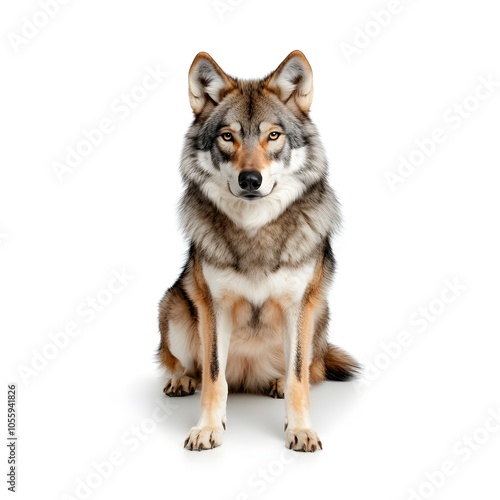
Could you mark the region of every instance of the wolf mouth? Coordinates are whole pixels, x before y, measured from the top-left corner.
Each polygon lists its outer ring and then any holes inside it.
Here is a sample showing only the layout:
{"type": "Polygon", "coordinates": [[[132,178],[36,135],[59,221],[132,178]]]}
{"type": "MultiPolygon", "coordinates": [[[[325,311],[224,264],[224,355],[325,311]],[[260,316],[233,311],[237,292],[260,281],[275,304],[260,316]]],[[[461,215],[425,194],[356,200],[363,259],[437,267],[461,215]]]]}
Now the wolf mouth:
{"type": "Polygon", "coordinates": [[[228,189],[231,194],[236,197],[240,199],[245,199],[243,200],[251,201],[260,199],[268,197],[274,190],[277,184],[277,182],[275,181],[272,188],[268,194],[264,195],[257,193],[245,193],[237,194],[233,193],[230,187],[229,181],[228,180],[227,187],[228,189]]]}

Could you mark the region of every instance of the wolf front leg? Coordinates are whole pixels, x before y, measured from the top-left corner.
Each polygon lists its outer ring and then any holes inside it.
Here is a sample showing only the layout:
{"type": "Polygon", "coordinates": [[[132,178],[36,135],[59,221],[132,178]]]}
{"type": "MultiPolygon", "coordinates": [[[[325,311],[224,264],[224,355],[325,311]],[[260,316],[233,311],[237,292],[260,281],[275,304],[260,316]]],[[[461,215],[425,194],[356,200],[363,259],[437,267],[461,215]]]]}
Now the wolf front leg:
{"type": "Polygon", "coordinates": [[[203,362],[202,373],[201,414],[197,425],[192,428],[184,443],[186,449],[199,451],[214,448],[222,444],[222,436],[226,426],[226,407],[228,388],[225,374],[232,324],[230,309],[229,305],[224,303],[212,303],[199,307],[199,323],[203,362]]]}
{"type": "Polygon", "coordinates": [[[297,451],[313,452],[322,448],[322,444],[317,434],[311,427],[309,411],[310,406],[309,383],[309,365],[311,357],[314,326],[314,315],[315,311],[314,302],[306,294],[301,304],[290,304],[285,313],[285,358],[287,370],[285,385],[285,406],[286,410],[285,427],[286,446],[290,449],[297,451]]]}

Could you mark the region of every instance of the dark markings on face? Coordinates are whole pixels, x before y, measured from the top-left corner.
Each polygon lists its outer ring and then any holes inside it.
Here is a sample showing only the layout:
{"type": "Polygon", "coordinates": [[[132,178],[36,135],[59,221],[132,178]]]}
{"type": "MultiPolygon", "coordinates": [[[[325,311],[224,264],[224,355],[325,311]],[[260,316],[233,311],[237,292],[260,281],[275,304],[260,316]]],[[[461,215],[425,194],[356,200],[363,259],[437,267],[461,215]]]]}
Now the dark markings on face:
{"type": "Polygon", "coordinates": [[[232,155],[221,149],[216,145],[214,144],[210,150],[211,159],[213,164],[216,169],[220,169],[220,164],[223,162],[227,162],[231,161],[232,157],[232,155]]]}
{"type": "Polygon", "coordinates": [[[282,161],[286,168],[290,163],[292,150],[308,145],[309,141],[301,119],[296,116],[273,94],[264,93],[262,82],[256,81],[240,81],[236,90],[230,93],[217,105],[203,122],[194,122],[198,129],[196,133],[195,146],[198,151],[210,151],[211,160],[215,169],[220,170],[221,163],[230,162],[233,158],[233,154],[219,147],[217,137],[221,129],[233,123],[238,123],[241,127],[239,134],[242,141],[251,147],[255,145],[261,135],[260,124],[264,122],[278,125],[285,133],[285,144],[281,149],[274,151],[270,147],[267,152],[268,158],[272,161],[282,161]]]}
{"type": "Polygon", "coordinates": [[[196,146],[198,150],[207,151],[213,148],[217,137],[218,132],[223,126],[227,124],[227,120],[226,118],[230,108],[229,104],[227,100],[223,100],[220,105],[216,107],[208,119],[203,124],[198,132],[196,146]]]}
{"type": "Polygon", "coordinates": [[[289,165],[291,158],[291,148],[286,146],[286,143],[285,145],[281,150],[273,152],[269,152],[268,155],[270,159],[270,160],[274,160],[276,161],[280,160],[283,161],[284,165],[287,166],[289,165]]]}
{"type": "Polygon", "coordinates": [[[293,117],[293,120],[281,121],[281,125],[286,135],[291,148],[296,149],[305,146],[307,143],[307,139],[295,117],[293,117]]]}
{"type": "Polygon", "coordinates": [[[251,92],[248,96],[248,120],[251,121],[253,114],[253,102],[254,104],[253,92],[251,92]]]}

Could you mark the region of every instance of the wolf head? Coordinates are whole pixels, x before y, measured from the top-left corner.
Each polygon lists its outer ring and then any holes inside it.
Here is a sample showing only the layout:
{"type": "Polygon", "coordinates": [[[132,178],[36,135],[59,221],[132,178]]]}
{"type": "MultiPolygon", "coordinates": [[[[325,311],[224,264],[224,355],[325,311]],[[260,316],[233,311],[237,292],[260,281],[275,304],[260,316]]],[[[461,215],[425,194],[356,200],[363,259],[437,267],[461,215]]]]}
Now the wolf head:
{"type": "Polygon", "coordinates": [[[188,185],[194,183],[213,203],[239,226],[248,229],[259,228],[277,217],[312,185],[325,178],[327,165],[317,131],[309,117],[313,93],[312,69],[301,51],[294,51],[268,76],[259,80],[239,80],[226,74],[208,54],[202,52],[195,57],[189,72],[189,98],[195,117],[187,135],[181,166],[182,177],[188,185]]]}

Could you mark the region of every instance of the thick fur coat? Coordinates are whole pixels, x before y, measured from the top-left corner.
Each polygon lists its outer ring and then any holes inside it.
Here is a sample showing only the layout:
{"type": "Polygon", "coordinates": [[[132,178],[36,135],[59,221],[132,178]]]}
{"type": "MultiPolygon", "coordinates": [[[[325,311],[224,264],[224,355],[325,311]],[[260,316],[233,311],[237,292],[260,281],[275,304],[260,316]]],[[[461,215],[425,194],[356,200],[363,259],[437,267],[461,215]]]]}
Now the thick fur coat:
{"type": "Polygon", "coordinates": [[[263,393],[286,399],[286,445],[294,450],[315,451],[323,446],[316,433],[311,428],[309,414],[309,383],[324,380],[348,380],[356,370],[356,363],[345,353],[328,343],[328,292],[335,264],[329,241],[340,220],[337,200],[327,181],[327,162],[318,133],[308,114],[312,98],[312,71],[304,55],[297,51],[291,53],[273,73],[261,80],[241,81],[225,74],[207,53],[197,54],[189,73],[190,102],[196,117],[186,136],[181,168],[185,189],[180,208],[182,226],[191,246],[183,273],[161,300],[159,318],[161,337],[159,356],[169,375],[165,393],[170,396],[191,395],[202,381],[201,418],[185,440],[185,448],[201,450],[221,445],[226,416],[225,406],[228,390],[263,393]]]}

